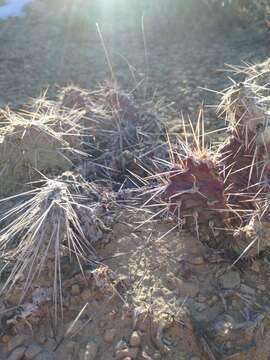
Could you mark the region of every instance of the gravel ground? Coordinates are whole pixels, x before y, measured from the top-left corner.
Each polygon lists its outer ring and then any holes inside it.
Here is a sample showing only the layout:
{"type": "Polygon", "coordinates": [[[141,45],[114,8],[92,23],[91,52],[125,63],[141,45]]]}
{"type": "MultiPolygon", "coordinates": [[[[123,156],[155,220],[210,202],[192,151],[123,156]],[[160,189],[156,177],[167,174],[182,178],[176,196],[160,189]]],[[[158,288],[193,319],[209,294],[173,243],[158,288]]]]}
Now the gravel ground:
{"type": "MultiPolygon", "coordinates": [[[[136,96],[148,100],[154,96],[156,100],[163,98],[167,104],[171,104],[170,111],[166,109],[168,117],[173,117],[177,111],[195,112],[197,105],[203,101],[207,104],[213,104],[216,100],[212,94],[201,88],[219,90],[230,84],[226,74],[222,72],[226,64],[240,64],[244,61],[251,62],[264,59],[268,56],[267,37],[259,37],[250,30],[234,30],[225,34],[212,28],[207,29],[197,26],[193,29],[182,25],[176,29],[172,27],[165,28],[162,24],[153,24],[153,20],[145,18],[143,24],[138,18],[130,16],[121,22],[117,16],[106,14],[98,20],[102,34],[112,64],[115,77],[124,88],[131,90],[136,89],[136,96]]],[[[80,11],[70,5],[65,7],[48,0],[39,0],[28,7],[27,17],[21,18],[11,18],[0,23],[0,42],[1,46],[0,69],[0,84],[1,88],[0,101],[1,106],[9,104],[13,107],[17,107],[29,98],[37,96],[49,87],[49,95],[54,96],[55,85],[64,85],[72,83],[91,89],[111,77],[101,40],[93,20],[89,21],[81,14],[90,10],[80,3],[80,11]]]]}

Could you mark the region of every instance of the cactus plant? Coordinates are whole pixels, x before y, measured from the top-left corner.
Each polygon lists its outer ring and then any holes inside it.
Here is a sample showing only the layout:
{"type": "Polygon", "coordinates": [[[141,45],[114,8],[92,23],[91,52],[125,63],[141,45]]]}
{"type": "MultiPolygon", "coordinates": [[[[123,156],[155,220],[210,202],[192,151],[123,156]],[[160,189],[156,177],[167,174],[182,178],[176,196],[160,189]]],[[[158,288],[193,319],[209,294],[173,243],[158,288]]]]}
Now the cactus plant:
{"type": "Polygon", "coordinates": [[[259,66],[242,69],[247,77],[245,81],[234,85],[224,93],[218,112],[229,122],[228,131],[229,135],[214,153],[204,147],[204,141],[203,126],[198,119],[197,131],[193,131],[193,144],[188,145],[186,141],[181,141],[177,156],[178,164],[173,163],[165,178],[165,184],[161,190],[156,193],[155,199],[166,204],[169,211],[177,220],[185,223],[187,227],[197,234],[206,244],[216,248],[232,249],[238,255],[251,257],[270,246],[270,242],[265,234],[269,234],[270,219],[269,204],[270,176],[270,134],[269,99],[270,91],[267,86],[269,80],[270,70],[268,61],[259,66]],[[225,240],[214,231],[222,227],[229,234],[233,234],[228,243],[226,235],[225,240]],[[200,237],[202,230],[204,235],[200,237]]]}

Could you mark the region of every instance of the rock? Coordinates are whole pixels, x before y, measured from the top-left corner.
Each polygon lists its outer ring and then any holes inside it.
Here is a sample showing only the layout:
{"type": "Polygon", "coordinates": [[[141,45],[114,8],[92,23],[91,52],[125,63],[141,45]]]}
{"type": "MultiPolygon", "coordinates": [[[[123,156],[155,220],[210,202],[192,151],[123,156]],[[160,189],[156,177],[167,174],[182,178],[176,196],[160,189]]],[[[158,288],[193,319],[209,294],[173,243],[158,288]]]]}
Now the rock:
{"type": "Polygon", "coordinates": [[[219,280],[222,287],[223,288],[228,289],[233,288],[237,288],[240,286],[241,280],[239,273],[235,271],[228,271],[221,276],[219,280]]]}
{"type": "Polygon", "coordinates": [[[129,342],[132,347],[139,347],[141,344],[141,337],[138,331],[134,331],[131,335],[130,340],[129,342]]]}
{"type": "Polygon", "coordinates": [[[5,344],[9,342],[10,340],[10,336],[7,335],[3,335],[1,339],[4,344],[5,342],[5,344]]]}
{"type": "Polygon", "coordinates": [[[72,355],[72,354],[76,353],[75,354],[79,353],[80,349],[80,344],[78,342],[74,341],[70,341],[65,345],[67,346],[65,346],[68,353],[72,355]]]}
{"type": "Polygon", "coordinates": [[[16,335],[18,336],[11,337],[9,342],[8,343],[7,348],[8,352],[10,352],[16,348],[22,345],[26,339],[25,336],[21,335],[16,335]]]}
{"type": "Polygon", "coordinates": [[[56,360],[56,359],[53,353],[52,353],[48,351],[43,351],[39,353],[35,359],[36,360],[56,360]]]}
{"type": "Polygon", "coordinates": [[[198,255],[198,256],[193,257],[190,261],[193,265],[201,265],[205,263],[205,262],[203,257],[198,255]]]}
{"type": "Polygon", "coordinates": [[[115,319],[117,315],[117,311],[115,310],[110,311],[107,315],[106,313],[106,320],[111,321],[115,319]]]}
{"type": "Polygon", "coordinates": [[[11,354],[9,355],[8,360],[19,360],[23,358],[26,348],[21,346],[22,347],[18,347],[14,350],[13,350],[11,354]]]}
{"type": "Polygon", "coordinates": [[[186,296],[190,297],[194,297],[198,294],[199,290],[199,286],[197,282],[185,281],[182,279],[174,276],[174,274],[168,274],[168,279],[167,277],[168,284],[168,288],[173,291],[174,291],[178,294],[177,295],[186,297],[186,296]]]}
{"type": "Polygon", "coordinates": [[[29,345],[29,346],[25,352],[25,359],[30,360],[35,358],[42,350],[42,349],[39,345],[35,344],[33,344],[29,345]]]}
{"type": "Polygon", "coordinates": [[[115,348],[116,352],[118,350],[126,349],[127,347],[127,343],[123,340],[122,339],[116,344],[115,348]]]}
{"type": "Polygon", "coordinates": [[[255,261],[254,261],[251,267],[251,269],[255,272],[259,273],[260,271],[260,265],[255,261]]]}
{"type": "Polygon", "coordinates": [[[83,290],[83,291],[81,295],[82,300],[85,301],[89,301],[90,298],[91,300],[92,294],[92,293],[90,289],[87,289],[83,290]]]}
{"type": "Polygon", "coordinates": [[[104,341],[110,344],[113,342],[116,332],[116,329],[109,329],[105,331],[104,337],[104,341]]]}
{"type": "Polygon", "coordinates": [[[74,284],[73,286],[72,284],[71,293],[73,295],[79,295],[80,293],[80,288],[78,284],[74,284]]]}
{"type": "Polygon", "coordinates": [[[86,346],[86,350],[84,354],[84,360],[92,360],[96,359],[97,354],[98,350],[98,346],[96,342],[94,341],[90,341],[86,346]]]}
{"type": "Polygon", "coordinates": [[[115,352],[116,359],[124,359],[126,357],[130,357],[132,359],[136,359],[138,355],[139,351],[139,348],[135,347],[128,347],[124,349],[120,349],[115,352]]]}
{"type": "Polygon", "coordinates": [[[244,284],[241,284],[240,289],[241,292],[248,294],[252,296],[255,296],[256,295],[256,291],[255,289],[248,286],[244,284]]]}
{"type": "Polygon", "coordinates": [[[41,334],[39,338],[39,342],[40,344],[44,344],[47,340],[47,337],[43,334],[41,334]]]}
{"type": "Polygon", "coordinates": [[[142,352],[141,356],[143,360],[153,360],[153,359],[146,351],[142,351],[142,352]]]}
{"type": "Polygon", "coordinates": [[[216,338],[222,339],[222,341],[229,340],[231,340],[235,335],[233,334],[233,330],[235,327],[235,323],[234,318],[226,314],[217,318],[213,325],[213,333],[216,338]]]}

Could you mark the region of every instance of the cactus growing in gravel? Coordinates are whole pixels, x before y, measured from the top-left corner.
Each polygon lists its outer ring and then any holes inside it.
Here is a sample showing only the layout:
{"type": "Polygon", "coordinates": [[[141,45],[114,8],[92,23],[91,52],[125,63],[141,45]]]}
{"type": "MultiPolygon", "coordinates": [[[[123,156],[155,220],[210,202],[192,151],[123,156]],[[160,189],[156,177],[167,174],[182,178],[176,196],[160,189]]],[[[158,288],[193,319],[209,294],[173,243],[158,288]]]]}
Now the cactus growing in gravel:
{"type": "Polygon", "coordinates": [[[162,202],[173,216],[179,221],[186,223],[188,228],[197,233],[198,237],[212,247],[230,248],[240,255],[251,256],[251,257],[270,246],[270,242],[268,238],[270,222],[269,202],[270,178],[270,132],[269,99],[270,91],[268,87],[270,71],[269,63],[265,63],[260,66],[252,67],[243,70],[247,76],[246,80],[242,83],[233,85],[230,89],[226,90],[218,110],[221,115],[225,117],[229,124],[228,130],[229,136],[217,149],[214,157],[210,150],[205,150],[203,128],[200,129],[200,118],[197,127],[197,132],[193,131],[194,143],[190,146],[184,141],[180,142],[181,151],[178,150],[178,165],[173,164],[165,177],[165,185],[157,191],[154,197],[158,202],[162,202]],[[217,228],[221,228],[234,235],[229,242],[217,236],[212,236],[217,228]],[[199,237],[202,231],[204,236],[199,237]]]}
{"type": "Polygon", "coordinates": [[[54,103],[45,103],[45,101],[34,104],[34,109],[17,112],[13,112],[9,110],[1,110],[1,124],[0,133],[1,137],[0,146],[0,151],[1,155],[0,160],[1,171],[0,184],[0,192],[1,196],[6,196],[22,190],[22,186],[29,187],[29,183],[39,180],[41,176],[40,173],[57,176],[64,171],[72,168],[74,164],[80,162],[83,154],[81,143],[83,130],[79,121],[81,114],[77,111],[61,109],[54,103]]]}
{"type": "Polygon", "coordinates": [[[96,179],[106,178],[121,184],[131,172],[145,173],[142,167],[152,167],[152,159],[155,157],[164,157],[166,153],[166,144],[163,140],[164,132],[163,126],[160,120],[152,110],[142,109],[136,104],[131,94],[126,93],[112,86],[106,85],[95,91],[91,92],[70,86],[62,90],[59,95],[61,106],[82,110],[85,114],[84,124],[90,136],[86,140],[84,144],[87,152],[91,155],[91,159],[86,163],[85,172],[85,178],[96,179]]]}
{"type": "Polygon", "coordinates": [[[233,247],[241,249],[243,253],[250,255],[265,249],[269,247],[270,243],[268,235],[270,223],[269,201],[270,187],[270,133],[269,102],[270,89],[268,87],[270,71],[269,61],[260,65],[250,67],[242,70],[247,77],[244,82],[235,85],[225,93],[219,108],[219,111],[226,114],[226,119],[229,123],[230,132],[231,136],[220,150],[220,160],[224,168],[224,184],[228,187],[229,201],[237,212],[242,212],[242,221],[241,228],[235,232],[233,247]],[[250,234],[253,234],[252,241],[250,234]],[[242,244],[246,242],[246,247],[242,244]],[[252,242],[255,246],[251,247],[252,242]]]}
{"type": "MultiPolygon", "coordinates": [[[[42,186],[29,192],[15,196],[21,203],[7,211],[0,220],[2,227],[0,234],[0,250],[7,266],[11,263],[12,268],[1,291],[7,293],[13,290],[15,286],[21,285],[22,291],[21,296],[22,300],[33,287],[34,283],[38,280],[40,286],[44,286],[52,289],[53,299],[55,306],[55,314],[57,318],[57,308],[62,306],[62,290],[63,268],[64,259],[69,258],[71,264],[77,263],[78,270],[82,272],[85,264],[92,265],[97,258],[94,246],[101,241],[105,232],[109,231],[109,227],[112,222],[112,214],[107,205],[109,197],[105,198],[99,188],[94,185],[79,181],[72,174],[66,173],[60,179],[44,181],[42,186]]],[[[5,267],[1,269],[1,274],[5,271],[5,267]]]]}
{"type": "Polygon", "coordinates": [[[170,170],[161,174],[159,174],[155,177],[162,180],[162,185],[158,187],[156,193],[150,198],[157,201],[159,205],[163,207],[163,211],[167,213],[176,220],[178,224],[187,228],[201,240],[211,247],[221,248],[223,243],[222,239],[219,235],[219,230],[229,224],[230,207],[228,206],[223,179],[219,171],[220,167],[216,151],[204,143],[204,124],[200,115],[196,129],[190,124],[193,141],[190,144],[187,139],[187,133],[186,124],[184,127],[184,139],[178,139],[178,144],[175,146],[171,145],[171,155],[170,170]]]}

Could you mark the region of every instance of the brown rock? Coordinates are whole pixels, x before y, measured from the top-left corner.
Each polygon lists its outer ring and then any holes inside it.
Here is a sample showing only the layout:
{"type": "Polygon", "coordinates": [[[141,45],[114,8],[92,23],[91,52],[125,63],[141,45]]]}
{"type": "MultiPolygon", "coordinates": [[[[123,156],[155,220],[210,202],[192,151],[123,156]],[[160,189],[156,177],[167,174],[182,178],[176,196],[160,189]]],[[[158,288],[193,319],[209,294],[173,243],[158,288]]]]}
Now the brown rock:
{"type": "Polygon", "coordinates": [[[104,341],[110,344],[113,342],[116,332],[116,329],[107,329],[105,332],[104,337],[104,341]]]}
{"type": "Polygon", "coordinates": [[[198,256],[193,257],[190,261],[193,265],[201,265],[205,263],[205,262],[203,257],[198,255],[198,256]]]}
{"type": "Polygon", "coordinates": [[[82,300],[85,301],[89,301],[91,299],[92,295],[92,293],[90,289],[87,289],[83,290],[83,291],[81,295],[82,300]]]}
{"type": "Polygon", "coordinates": [[[78,284],[73,284],[75,285],[72,285],[71,291],[72,295],[79,295],[80,293],[80,288],[78,284]]]}
{"type": "Polygon", "coordinates": [[[19,360],[23,358],[26,348],[24,347],[18,347],[14,350],[13,350],[11,354],[9,355],[8,360],[19,360]]]}
{"type": "Polygon", "coordinates": [[[173,275],[170,279],[169,284],[169,288],[174,291],[180,296],[185,296],[194,297],[198,294],[199,290],[199,286],[197,282],[184,281],[183,279],[178,278],[174,276],[173,275]]]}
{"type": "Polygon", "coordinates": [[[136,359],[138,355],[139,349],[140,348],[134,347],[128,347],[124,349],[120,349],[115,352],[116,359],[123,359],[127,357],[130,357],[132,359],[136,359]]]}
{"type": "Polygon", "coordinates": [[[8,343],[10,340],[10,336],[6,335],[3,335],[1,339],[3,343],[8,343]]]}

